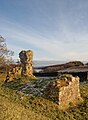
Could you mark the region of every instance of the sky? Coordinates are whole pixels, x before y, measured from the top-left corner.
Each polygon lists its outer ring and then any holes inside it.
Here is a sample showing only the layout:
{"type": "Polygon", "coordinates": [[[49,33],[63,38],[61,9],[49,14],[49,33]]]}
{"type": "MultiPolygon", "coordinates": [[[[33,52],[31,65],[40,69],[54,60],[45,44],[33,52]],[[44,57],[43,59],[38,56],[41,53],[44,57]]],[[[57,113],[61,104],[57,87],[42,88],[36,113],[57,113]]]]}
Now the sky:
{"type": "Polygon", "coordinates": [[[8,49],[13,50],[14,54],[13,58],[18,59],[19,57],[19,52],[22,50],[32,50],[34,54],[34,60],[58,60],[62,61],[73,60],[87,61],[88,59],[88,0],[0,0],[0,35],[2,35],[6,40],[7,45],[8,49]]]}

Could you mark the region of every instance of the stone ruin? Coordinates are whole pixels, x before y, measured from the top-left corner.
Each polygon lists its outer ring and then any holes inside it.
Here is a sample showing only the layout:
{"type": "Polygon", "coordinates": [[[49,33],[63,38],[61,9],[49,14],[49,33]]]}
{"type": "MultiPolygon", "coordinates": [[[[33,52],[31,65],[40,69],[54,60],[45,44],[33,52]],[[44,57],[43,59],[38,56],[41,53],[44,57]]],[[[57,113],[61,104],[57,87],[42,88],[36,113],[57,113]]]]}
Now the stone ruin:
{"type": "Polygon", "coordinates": [[[32,61],[33,59],[33,52],[30,50],[26,51],[22,51],[19,53],[19,57],[21,62],[22,70],[22,75],[30,77],[31,76],[33,76],[32,61]]]}
{"type": "Polygon", "coordinates": [[[63,107],[70,104],[70,103],[74,103],[78,101],[80,97],[79,82],[79,77],[74,77],[71,75],[67,74],[65,75],[66,74],[59,76],[59,79],[54,80],[50,82],[45,91],[45,93],[46,97],[47,97],[51,100],[58,104],[59,106],[63,107]]]}
{"type": "Polygon", "coordinates": [[[10,81],[12,80],[22,78],[20,77],[25,76],[31,78],[35,78],[35,76],[33,76],[32,62],[33,58],[33,52],[30,50],[26,50],[28,51],[21,51],[19,54],[21,65],[22,66],[17,66],[17,64],[14,68],[12,65],[11,69],[10,67],[7,73],[6,79],[5,82],[10,81]]]}
{"type": "Polygon", "coordinates": [[[21,67],[18,65],[12,66],[14,65],[10,66],[9,66],[7,70],[7,73],[5,81],[6,82],[10,81],[21,78],[22,67],[21,67]]]}
{"type": "MultiPolygon", "coordinates": [[[[66,74],[62,74],[64,75],[58,75],[60,76],[55,79],[48,79],[38,80],[30,82],[24,86],[23,85],[22,90],[20,87],[20,90],[26,94],[32,94],[36,96],[40,96],[48,99],[56,103],[60,106],[63,107],[68,105],[73,102],[75,102],[82,97],[80,97],[79,82],[79,77],[73,77],[72,75],[66,74]]],[[[26,76],[30,78],[30,77],[34,77],[33,75],[32,62],[33,56],[33,52],[30,50],[26,51],[21,51],[19,54],[20,59],[21,63],[21,66],[17,66],[13,68],[13,69],[9,71],[9,74],[7,74],[6,81],[7,82],[8,80],[12,80],[17,78],[21,78],[22,76],[26,76]]]]}
{"type": "Polygon", "coordinates": [[[82,100],[80,96],[79,81],[79,77],[73,77],[72,75],[68,74],[62,74],[64,75],[60,75],[58,78],[54,79],[53,78],[51,79],[46,79],[33,81],[27,84],[26,87],[24,84],[24,87],[22,87],[21,91],[26,94],[34,94],[32,95],[39,97],[37,96],[42,97],[48,99],[51,101],[52,101],[59,105],[60,108],[64,108],[69,106],[71,102],[72,103],[76,104],[81,100],[82,100]]]}

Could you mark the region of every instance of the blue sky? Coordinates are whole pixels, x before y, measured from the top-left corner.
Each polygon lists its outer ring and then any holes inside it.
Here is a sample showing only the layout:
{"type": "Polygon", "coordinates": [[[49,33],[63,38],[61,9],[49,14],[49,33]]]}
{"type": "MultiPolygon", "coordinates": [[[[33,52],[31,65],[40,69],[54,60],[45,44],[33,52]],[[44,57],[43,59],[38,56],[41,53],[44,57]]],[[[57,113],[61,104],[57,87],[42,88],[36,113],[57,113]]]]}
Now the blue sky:
{"type": "Polygon", "coordinates": [[[13,58],[18,58],[19,55],[18,55],[21,50],[26,50],[30,49],[33,50],[34,54],[34,59],[37,60],[58,60],[62,61],[71,60],[82,60],[80,61],[88,60],[88,0],[0,0],[0,35],[2,35],[6,40],[8,48],[14,51],[15,53],[13,58]]]}

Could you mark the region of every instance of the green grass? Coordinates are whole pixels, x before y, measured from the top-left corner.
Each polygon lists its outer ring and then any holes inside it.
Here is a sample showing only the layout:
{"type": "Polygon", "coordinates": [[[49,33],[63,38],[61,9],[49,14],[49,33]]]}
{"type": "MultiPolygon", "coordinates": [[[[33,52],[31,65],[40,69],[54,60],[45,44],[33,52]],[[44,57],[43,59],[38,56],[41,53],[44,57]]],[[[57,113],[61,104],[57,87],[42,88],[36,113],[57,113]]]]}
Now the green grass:
{"type": "Polygon", "coordinates": [[[80,85],[80,87],[81,95],[83,99],[83,103],[79,103],[79,104],[75,106],[71,104],[69,109],[64,110],[60,110],[58,106],[58,105],[53,102],[48,100],[41,97],[36,97],[31,94],[32,95],[25,96],[22,92],[18,91],[21,86],[25,84],[26,84],[25,79],[21,80],[17,80],[13,82],[11,82],[4,84],[4,80],[3,82],[4,77],[1,76],[0,79],[0,120],[87,120],[88,118],[88,84],[80,85]]]}

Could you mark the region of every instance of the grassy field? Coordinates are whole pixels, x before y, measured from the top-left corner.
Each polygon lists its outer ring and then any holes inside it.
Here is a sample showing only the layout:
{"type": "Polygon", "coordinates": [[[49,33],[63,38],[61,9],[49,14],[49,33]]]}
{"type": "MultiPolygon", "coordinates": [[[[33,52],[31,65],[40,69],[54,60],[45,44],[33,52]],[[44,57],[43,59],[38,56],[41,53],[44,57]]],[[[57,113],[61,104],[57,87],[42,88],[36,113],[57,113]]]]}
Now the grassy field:
{"type": "Polygon", "coordinates": [[[81,95],[83,99],[83,102],[75,106],[76,105],[71,104],[69,108],[65,110],[61,110],[59,109],[57,104],[53,103],[53,102],[48,100],[41,97],[36,97],[31,94],[26,96],[21,92],[19,91],[19,87],[20,87],[24,84],[26,84],[25,80],[17,80],[14,82],[12,82],[4,84],[3,78],[5,80],[4,75],[0,75],[0,120],[88,120],[88,84],[86,84],[80,85],[80,89],[81,95]]]}

